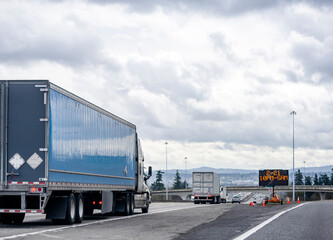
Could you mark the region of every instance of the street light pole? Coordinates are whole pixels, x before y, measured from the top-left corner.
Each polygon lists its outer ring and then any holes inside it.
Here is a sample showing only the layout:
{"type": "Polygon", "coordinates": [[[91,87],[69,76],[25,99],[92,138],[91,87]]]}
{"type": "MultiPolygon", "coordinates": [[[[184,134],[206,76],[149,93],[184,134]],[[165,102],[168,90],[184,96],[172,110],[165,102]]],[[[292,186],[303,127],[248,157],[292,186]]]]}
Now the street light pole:
{"type": "Polygon", "coordinates": [[[297,112],[293,111],[290,113],[293,117],[293,202],[295,202],[295,176],[294,172],[295,174],[294,165],[294,116],[297,114],[295,113],[297,112]]]}
{"type": "Polygon", "coordinates": [[[185,180],[185,187],[184,185],[185,189],[187,189],[187,185],[186,176],[186,162],[187,164],[186,160],[187,162],[187,157],[185,157],[184,161],[185,159],[185,172],[184,176],[185,180]]]}
{"type": "Polygon", "coordinates": [[[165,142],[166,148],[166,169],[165,173],[166,185],[166,201],[168,201],[168,188],[167,173],[167,148],[168,142],[165,142]]]}
{"type": "MultiPolygon", "coordinates": [[[[305,182],[306,178],[305,173],[305,165],[306,161],[303,161],[304,165],[304,170],[303,168],[304,176],[304,185],[305,187],[305,182]]],[[[306,199],[306,193],[304,190],[304,202],[306,199]]]]}

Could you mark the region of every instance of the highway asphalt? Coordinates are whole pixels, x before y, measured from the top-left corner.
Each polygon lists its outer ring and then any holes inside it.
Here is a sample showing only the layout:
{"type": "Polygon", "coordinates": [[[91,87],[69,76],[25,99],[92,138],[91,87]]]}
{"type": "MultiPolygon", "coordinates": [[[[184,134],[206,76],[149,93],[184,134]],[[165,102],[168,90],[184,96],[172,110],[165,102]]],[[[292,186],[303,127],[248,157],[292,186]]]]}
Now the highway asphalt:
{"type": "Polygon", "coordinates": [[[197,205],[190,203],[153,203],[148,214],[143,214],[137,210],[133,216],[105,216],[98,214],[85,219],[83,223],[69,226],[63,225],[52,225],[50,220],[45,220],[45,216],[28,214],[22,225],[0,225],[0,239],[126,239],[146,240],[165,239],[175,239],[179,240],[192,239],[251,239],[303,239],[333,239],[333,201],[320,201],[303,204],[252,206],[245,204],[225,204],[213,205],[209,204],[197,205]],[[264,225],[259,229],[259,225],[264,225]]]}
{"type": "Polygon", "coordinates": [[[180,240],[191,239],[235,239],[239,240],[243,239],[252,240],[266,239],[291,240],[295,239],[309,240],[318,239],[322,240],[329,239],[333,239],[333,201],[320,201],[316,202],[311,202],[303,204],[277,205],[269,205],[265,207],[261,205],[252,207],[243,204],[237,205],[229,211],[225,213],[215,220],[209,223],[198,226],[174,239],[180,240]],[[257,229],[260,224],[265,226],[259,229],[257,229]],[[250,234],[245,236],[246,232],[250,234]]]}
{"type": "Polygon", "coordinates": [[[226,239],[232,239],[260,224],[281,211],[291,208],[296,205],[292,204],[288,205],[267,205],[264,207],[261,205],[251,206],[247,204],[234,204],[234,207],[230,211],[226,212],[215,220],[206,224],[201,225],[194,228],[184,234],[181,234],[175,239],[180,240],[185,240],[189,239],[193,240],[206,239],[217,239],[221,240],[226,239]]]}
{"type": "Polygon", "coordinates": [[[44,215],[39,214],[35,215],[29,214],[21,225],[13,225],[4,224],[0,225],[0,239],[117,239],[153,240],[160,239],[172,239],[180,234],[188,231],[192,228],[200,225],[205,222],[210,222],[231,209],[234,205],[228,204],[210,205],[212,204],[199,205],[188,202],[186,203],[152,203],[148,214],[142,214],[140,210],[136,210],[134,215],[128,216],[105,216],[97,213],[85,219],[82,224],[66,225],[52,225],[50,220],[46,220],[44,215]]]}
{"type": "Polygon", "coordinates": [[[322,240],[329,240],[333,239],[333,201],[320,201],[309,203],[285,213],[253,234],[247,238],[247,240],[266,239],[293,240],[291,239],[300,240],[298,239],[307,240],[319,239],[322,240]]]}

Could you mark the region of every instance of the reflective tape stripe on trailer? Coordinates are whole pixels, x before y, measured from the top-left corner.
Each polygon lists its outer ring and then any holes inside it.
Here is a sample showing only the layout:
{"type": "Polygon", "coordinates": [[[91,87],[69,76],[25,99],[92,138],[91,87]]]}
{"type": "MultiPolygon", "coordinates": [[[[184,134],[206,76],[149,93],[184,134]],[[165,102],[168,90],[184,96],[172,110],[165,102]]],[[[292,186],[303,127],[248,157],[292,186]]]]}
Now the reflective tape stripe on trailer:
{"type": "MultiPolygon", "coordinates": [[[[97,184],[91,183],[93,184],[87,183],[79,183],[61,182],[49,182],[49,186],[63,186],[65,187],[70,186],[68,187],[73,186],[92,187],[105,187],[112,188],[112,187],[116,188],[127,189],[132,186],[125,185],[121,185],[103,184],[97,184]]],[[[134,190],[134,185],[133,188],[134,190]]]]}
{"type": "Polygon", "coordinates": [[[0,209],[0,213],[41,213],[44,211],[42,210],[28,210],[12,209],[0,209]]]}
{"type": "Polygon", "coordinates": [[[22,184],[27,185],[45,185],[45,182],[8,182],[8,184],[17,185],[17,184],[21,184],[24,185],[22,184]]]}

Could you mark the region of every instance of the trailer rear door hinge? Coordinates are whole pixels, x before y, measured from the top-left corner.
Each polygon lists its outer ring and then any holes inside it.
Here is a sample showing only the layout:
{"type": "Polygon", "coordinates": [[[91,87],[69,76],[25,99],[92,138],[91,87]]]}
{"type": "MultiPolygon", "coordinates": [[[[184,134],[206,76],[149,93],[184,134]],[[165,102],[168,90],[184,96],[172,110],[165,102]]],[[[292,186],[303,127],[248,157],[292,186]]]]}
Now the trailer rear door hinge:
{"type": "Polygon", "coordinates": [[[47,88],[41,88],[40,91],[43,92],[48,92],[50,90],[47,88]]]}
{"type": "Polygon", "coordinates": [[[40,118],[40,121],[43,122],[48,122],[48,118],[40,118]]]}
{"type": "Polygon", "coordinates": [[[49,150],[46,148],[39,148],[39,151],[43,152],[47,152],[49,150]]]}

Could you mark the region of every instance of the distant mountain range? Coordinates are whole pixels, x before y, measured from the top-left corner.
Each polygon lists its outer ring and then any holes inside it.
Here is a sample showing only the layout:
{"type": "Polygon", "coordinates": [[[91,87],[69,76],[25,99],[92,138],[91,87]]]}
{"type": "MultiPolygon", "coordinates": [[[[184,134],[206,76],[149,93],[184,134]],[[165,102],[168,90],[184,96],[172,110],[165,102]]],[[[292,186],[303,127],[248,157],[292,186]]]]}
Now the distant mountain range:
{"type": "MultiPolygon", "coordinates": [[[[222,184],[227,186],[240,185],[245,185],[249,186],[254,185],[258,185],[258,180],[259,170],[240,169],[220,168],[215,168],[203,166],[204,167],[189,169],[186,170],[182,169],[178,170],[183,182],[185,179],[191,186],[192,180],[192,172],[213,172],[217,173],[221,175],[221,180],[222,184]]],[[[326,173],[330,177],[333,169],[333,165],[326,165],[328,166],[314,167],[306,167],[305,170],[305,175],[312,177],[316,174],[320,175],[326,173]]],[[[163,182],[166,183],[165,179],[166,177],[169,187],[172,186],[177,169],[171,169],[167,171],[167,176],[163,175],[163,182]]],[[[153,171],[153,176],[149,179],[148,184],[150,184],[155,181],[156,174],[156,170],[153,171]]],[[[304,168],[302,167],[300,168],[295,168],[295,172],[299,169],[303,174],[304,168]]],[[[292,169],[289,169],[289,174],[292,175],[292,169]]],[[[165,171],[165,168],[160,170],[165,171]]]]}
{"type": "MultiPolygon", "coordinates": [[[[243,174],[258,173],[259,170],[240,169],[222,168],[215,168],[203,166],[204,167],[189,169],[186,170],[187,175],[188,174],[192,174],[192,172],[200,171],[203,172],[213,172],[221,174],[243,174]]],[[[333,170],[333,165],[326,165],[328,166],[314,167],[306,167],[305,169],[305,173],[329,173],[333,170]]],[[[168,175],[171,174],[175,174],[177,170],[178,169],[168,169],[168,175]]],[[[180,174],[184,174],[185,170],[184,169],[180,169],[178,170],[180,174]]],[[[299,168],[302,173],[303,171],[303,167],[294,168],[296,172],[299,168]]],[[[156,174],[156,170],[152,171],[156,174]]],[[[292,169],[289,169],[290,172],[292,172],[292,169]]],[[[162,169],[163,172],[166,169],[162,169]]]]}

